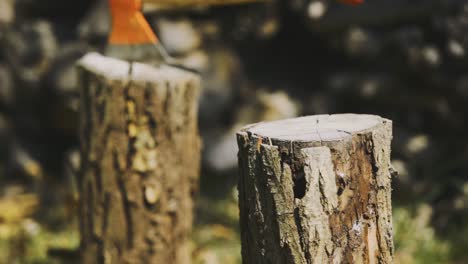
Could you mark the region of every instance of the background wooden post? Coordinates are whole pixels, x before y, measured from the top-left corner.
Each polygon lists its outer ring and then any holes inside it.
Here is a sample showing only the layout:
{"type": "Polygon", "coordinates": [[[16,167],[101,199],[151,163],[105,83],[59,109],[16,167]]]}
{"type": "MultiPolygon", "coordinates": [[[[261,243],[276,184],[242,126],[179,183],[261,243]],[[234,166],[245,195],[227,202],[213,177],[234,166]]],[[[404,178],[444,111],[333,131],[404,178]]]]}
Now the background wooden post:
{"type": "Polygon", "coordinates": [[[130,63],[93,53],[85,56],[80,62],[82,75],[81,126],[82,173],[80,181],[81,195],[81,209],[80,207],[83,263],[190,263],[189,239],[192,223],[192,197],[197,186],[200,156],[200,142],[197,125],[197,108],[200,86],[198,77],[194,74],[166,66],[154,67],[138,63],[130,63]]]}
{"type": "Polygon", "coordinates": [[[240,176],[239,183],[240,218],[243,262],[247,264],[254,263],[391,263],[393,254],[391,204],[390,146],[392,135],[391,121],[377,116],[345,114],[312,116],[273,122],[255,124],[247,127],[238,134],[240,176]]]}

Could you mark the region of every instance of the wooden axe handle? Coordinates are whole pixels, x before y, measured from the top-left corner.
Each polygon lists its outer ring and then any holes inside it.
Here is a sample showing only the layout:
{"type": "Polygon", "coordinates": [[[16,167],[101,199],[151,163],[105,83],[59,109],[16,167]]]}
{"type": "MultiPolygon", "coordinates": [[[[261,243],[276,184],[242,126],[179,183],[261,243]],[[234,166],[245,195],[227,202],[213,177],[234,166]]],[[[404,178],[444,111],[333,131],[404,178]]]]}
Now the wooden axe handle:
{"type": "Polygon", "coordinates": [[[196,6],[219,5],[224,5],[241,4],[259,2],[264,2],[269,0],[143,0],[144,5],[145,4],[151,4],[160,6],[181,7],[196,6]]]}

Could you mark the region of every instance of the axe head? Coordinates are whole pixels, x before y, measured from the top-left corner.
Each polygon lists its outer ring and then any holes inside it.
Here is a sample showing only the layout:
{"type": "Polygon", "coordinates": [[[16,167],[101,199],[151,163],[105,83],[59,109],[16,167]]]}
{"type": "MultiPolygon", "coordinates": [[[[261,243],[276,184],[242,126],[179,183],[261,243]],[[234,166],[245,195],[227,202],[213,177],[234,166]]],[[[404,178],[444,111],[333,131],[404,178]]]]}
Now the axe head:
{"type": "Polygon", "coordinates": [[[339,0],[342,2],[348,4],[354,5],[358,5],[364,3],[364,0],[339,0]]]}
{"type": "Polygon", "coordinates": [[[108,44],[127,45],[151,44],[155,44],[159,41],[141,12],[142,3],[141,0],[110,0],[109,4],[112,17],[112,28],[108,44]]]}

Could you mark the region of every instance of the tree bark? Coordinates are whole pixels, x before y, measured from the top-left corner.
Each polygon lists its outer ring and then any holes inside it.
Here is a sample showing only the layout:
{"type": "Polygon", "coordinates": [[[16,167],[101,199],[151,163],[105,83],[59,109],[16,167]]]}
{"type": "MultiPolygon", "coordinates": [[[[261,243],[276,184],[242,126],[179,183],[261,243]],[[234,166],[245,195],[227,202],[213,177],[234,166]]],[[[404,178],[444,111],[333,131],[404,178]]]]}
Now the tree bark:
{"type": "Polygon", "coordinates": [[[190,263],[190,254],[189,245],[192,222],[193,196],[197,188],[199,172],[200,146],[197,123],[198,98],[200,90],[199,79],[196,75],[166,66],[154,67],[139,63],[130,63],[92,53],[85,56],[80,62],[82,82],[81,119],[81,136],[82,168],[80,181],[81,197],[81,205],[80,209],[83,263],[190,263]]]}
{"type": "Polygon", "coordinates": [[[393,254],[391,204],[390,146],[392,135],[391,121],[377,116],[345,114],[312,116],[252,125],[245,128],[237,134],[239,149],[239,165],[240,169],[239,188],[240,219],[243,263],[391,263],[393,254]]]}

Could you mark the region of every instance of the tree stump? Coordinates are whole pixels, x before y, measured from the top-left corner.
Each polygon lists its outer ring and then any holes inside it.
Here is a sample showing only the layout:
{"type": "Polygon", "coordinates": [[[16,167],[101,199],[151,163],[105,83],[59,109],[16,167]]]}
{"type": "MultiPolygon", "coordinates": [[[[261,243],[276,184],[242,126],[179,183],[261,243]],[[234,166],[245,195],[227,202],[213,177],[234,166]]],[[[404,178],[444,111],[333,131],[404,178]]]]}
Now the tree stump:
{"type": "Polygon", "coordinates": [[[82,83],[81,118],[81,145],[82,167],[80,182],[81,200],[80,213],[83,263],[191,263],[189,246],[192,218],[193,197],[198,183],[200,156],[200,141],[197,124],[198,99],[200,90],[199,78],[195,75],[169,66],[152,67],[141,63],[132,63],[91,53],[85,56],[79,63],[82,83]]]}
{"type": "Polygon", "coordinates": [[[377,116],[367,115],[344,114],[311,116],[266,123],[260,123],[248,126],[238,133],[240,178],[238,182],[243,263],[391,263],[393,254],[391,204],[390,144],[392,137],[391,121],[377,116]]]}

